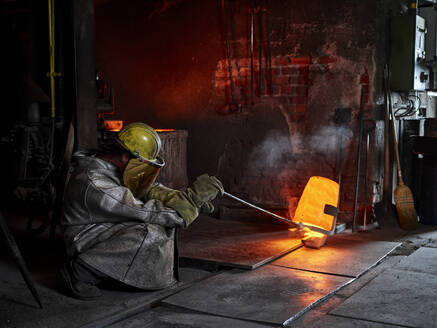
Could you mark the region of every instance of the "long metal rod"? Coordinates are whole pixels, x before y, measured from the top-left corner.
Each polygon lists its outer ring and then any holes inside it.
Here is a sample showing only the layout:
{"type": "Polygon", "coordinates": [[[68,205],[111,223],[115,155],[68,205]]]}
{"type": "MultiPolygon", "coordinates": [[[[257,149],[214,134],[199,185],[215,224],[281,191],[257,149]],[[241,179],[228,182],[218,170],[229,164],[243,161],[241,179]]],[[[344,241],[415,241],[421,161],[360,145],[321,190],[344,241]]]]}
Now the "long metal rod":
{"type": "Polygon", "coordinates": [[[259,95],[261,96],[263,92],[263,77],[262,70],[263,48],[263,10],[262,6],[263,4],[262,0],[259,1],[259,5],[258,20],[259,20],[258,27],[259,36],[258,45],[258,83],[259,95]]]}
{"type": "Polygon", "coordinates": [[[386,64],[384,68],[384,96],[385,100],[384,121],[384,166],[383,189],[383,204],[384,210],[387,214],[389,208],[389,204],[391,204],[392,192],[390,185],[390,155],[389,132],[390,128],[389,119],[389,91],[388,65],[386,64]]]}
{"type": "Polygon", "coordinates": [[[359,190],[360,175],[361,167],[361,152],[363,135],[364,125],[364,115],[366,96],[366,92],[364,87],[362,87],[361,92],[360,110],[359,117],[360,122],[359,135],[358,147],[357,162],[357,175],[356,180],[354,200],[353,215],[353,223],[352,230],[355,232],[357,229],[357,221],[356,223],[357,215],[358,202],[359,190]]]}
{"type": "Polygon", "coordinates": [[[225,0],[222,0],[223,13],[224,23],[224,30],[226,42],[226,48],[228,64],[228,69],[230,82],[231,98],[231,103],[235,103],[235,89],[233,77],[232,59],[229,35],[229,31],[226,6],[225,0]]]}
{"type": "Polygon", "coordinates": [[[338,198],[337,207],[340,212],[341,198],[342,184],[343,164],[343,157],[342,138],[342,132],[341,130],[338,134],[338,150],[337,159],[338,175],[339,194],[338,198]]]}
{"type": "Polygon", "coordinates": [[[268,0],[266,0],[266,5],[265,3],[266,9],[265,17],[266,23],[265,22],[266,28],[266,36],[267,40],[266,51],[267,58],[266,69],[266,73],[268,82],[267,82],[269,90],[268,89],[270,97],[271,96],[273,95],[272,86],[272,70],[271,49],[270,29],[271,30],[270,24],[269,13],[267,10],[268,4],[268,0]]]}
{"type": "Polygon", "coordinates": [[[258,210],[267,214],[277,219],[292,225],[294,226],[298,226],[299,225],[295,223],[290,220],[271,212],[252,204],[237,197],[233,195],[226,192],[224,192],[224,195],[237,201],[248,206],[258,210]]]}
{"type": "Polygon", "coordinates": [[[19,249],[11,232],[8,227],[6,222],[1,212],[0,213],[0,227],[6,240],[6,242],[17,265],[30,291],[34,298],[37,302],[40,308],[43,308],[41,300],[37,292],[33,281],[26,265],[19,249]]]}
{"type": "Polygon", "coordinates": [[[55,91],[55,77],[59,76],[59,74],[55,72],[55,19],[54,0],[48,0],[48,15],[49,23],[48,21],[49,29],[49,50],[50,64],[49,71],[48,75],[50,80],[50,91],[51,113],[51,131],[49,149],[49,165],[52,166],[53,159],[55,131],[56,124],[55,123],[56,113],[55,100],[56,102],[55,91]]]}
{"type": "Polygon", "coordinates": [[[393,141],[393,145],[396,162],[398,180],[400,184],[404,184],[402,177],[402,173],[400,167],[400,159],[397,141],[397,135],[396,128],[395,117],[393,113],[391,98],[391,93],[389,89],[388,93],[389,105],[389,110],[390,118],[389,116],[391,127],[393,141]]]}
{"type": "MultiPolygon", "coordinates": [[[[234,20],[234,12],[233,3],[235,2],[230,2],[229,9],[229,17],[230,31],[231,35],[230,40],[234,41],[236,40],[236,36],[234,20]]],[[[235,65],[235,66],[237,73],[237,79],[240,80],[240,70],[238,60],[238,55],[237,42],[232,42],[232,49],[235,65]]]]}
{"type": "Polygon", "coordinates": [[[251,104],[253,107],[254,103],[254,0],[251,0],[250,3],[250,54],[251,76],[250,83],[251,91],[251,104]]]}

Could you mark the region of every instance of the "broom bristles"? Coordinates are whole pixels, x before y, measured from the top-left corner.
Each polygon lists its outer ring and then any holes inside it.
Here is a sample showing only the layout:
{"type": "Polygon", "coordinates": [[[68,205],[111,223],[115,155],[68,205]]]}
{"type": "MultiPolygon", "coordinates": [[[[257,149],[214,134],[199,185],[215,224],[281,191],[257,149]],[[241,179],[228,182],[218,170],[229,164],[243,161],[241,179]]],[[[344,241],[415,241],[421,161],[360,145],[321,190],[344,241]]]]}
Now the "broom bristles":
{"type": "Polygon", "coordinates": [[[401,228],[407,230],[412,230],[416,229],[418,224],[416,211],[414,205],[414,199],[411,191],[407,185],[401,184],[395,189],[394,194],[394,198],[399,221],[401,228]]]}

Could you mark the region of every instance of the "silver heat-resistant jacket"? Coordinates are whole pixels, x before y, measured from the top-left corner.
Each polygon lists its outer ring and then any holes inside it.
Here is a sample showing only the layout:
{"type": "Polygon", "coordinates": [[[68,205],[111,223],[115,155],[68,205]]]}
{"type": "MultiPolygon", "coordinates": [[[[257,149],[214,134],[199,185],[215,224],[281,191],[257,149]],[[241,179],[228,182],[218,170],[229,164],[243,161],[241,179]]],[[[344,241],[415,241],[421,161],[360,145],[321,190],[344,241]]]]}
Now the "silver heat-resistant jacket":
{"type": "Polygon", "coordinates": [[[64,215],[62,224],[68,256],[77,256],[89,265],[112,278],[132,286],[144,289],[160,289],[171,285],[176,282],[174,275],[174,245],[175,227],[185,227],[184,220],[172,209],[166,207],[158,200],[142,200],[135,199],[130,190],[122,185],[122,178],[116,166],[94,156],[92,152],[83,151],[75,153],[73,163],[73,170],[64,194],[64,215]]]}

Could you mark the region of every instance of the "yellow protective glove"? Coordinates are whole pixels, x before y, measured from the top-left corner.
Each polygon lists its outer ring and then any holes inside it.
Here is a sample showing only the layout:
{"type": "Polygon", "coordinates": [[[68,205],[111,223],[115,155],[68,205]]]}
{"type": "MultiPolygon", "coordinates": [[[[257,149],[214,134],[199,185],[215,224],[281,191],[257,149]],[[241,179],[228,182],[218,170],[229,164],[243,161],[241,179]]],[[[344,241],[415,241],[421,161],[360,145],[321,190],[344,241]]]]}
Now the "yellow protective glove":
{"type": "Polygon", "coordinates": [[[130,189],[134,196],[134,197],[139,199],[145,196],[156,179],[159,173],[160,168],[150,163],[144,162],[136,158],[130,160],[127,165],[123,173],[123,181],[125,186],[130,189]]]}
{"type": "Polygon", "coordinates": [[[216,178],[205,174],[198,177],[190,188],[183,192],[174,190],[160,185],[152,188],[148,193],[148,197],[152,199],[158,199],[162,201],[165,206],[172,208],[178,212],[184,219],[187,226],[195,220],[199,214],[200,209],[211,213],[214,208],[210,202],[217,197],[218,194],[222,195],[224,191],[223,187],[220,181],[216,178]]]}
{"type": "MultiPolygon", "coordinates": [[[[149,192],[148,194],[148,198],[150,199],[154,199],[159,200],[166,206],[167,206],[167,202],[171,199],[176,196],[176,194],[182,192],[165,186],[161,184],[157,185],[152,187],[149,192]]],[[[215,209],[214,206],[211,201],[208,201],[203,204],[200,208],[200,213],[208,214],[213,213],[214,209],[215,209]]]]}
{"type": "Polygon", "coordinates": [[[196,178],[194,182],[192,187],[187,189],[188,195],[198,208],[203,207],[204,203],[209,202],[215,199],[218,195],[222,196],[224,192],[224,189],[222,184],[216,177],[207,175],[208,174],[204,174],[196,178]]]}
{"type": "Polygon", "coordinates": [[[200,213],[206,214],[210,214],[213,213],[215,208],[211,201],[207,202],[206,202],[201,206],[200,211],[200,213]]]}
{"type": "Polygon", "coordinates": [[[161,184],[157,184],[157,185],[152,187],[148,193],[147,196],[149,199],[153,199],[160,200],[164,205],[173,197],[178,193],[180,192],[180,191],[169,188],[161,184]]]}

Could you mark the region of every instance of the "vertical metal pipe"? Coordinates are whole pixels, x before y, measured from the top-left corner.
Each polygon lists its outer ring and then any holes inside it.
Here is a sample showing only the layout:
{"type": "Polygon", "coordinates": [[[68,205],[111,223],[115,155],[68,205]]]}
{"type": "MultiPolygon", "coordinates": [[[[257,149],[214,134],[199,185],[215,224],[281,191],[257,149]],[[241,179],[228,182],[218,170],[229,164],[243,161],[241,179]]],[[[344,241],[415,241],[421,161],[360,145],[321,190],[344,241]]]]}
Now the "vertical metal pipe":
{"type": "Polygon", "coordinates": [[[338,144],[337,163],[338,173],[337,171],[338,178],[339,192],[337,206],[338,211],[340,211],[341,202],[342,194],[342,183],[343,163],[343,157],[342,136],[342,132],[341,130],[338,134],[338,138],[337,142],[338,144]]]}
{"type": "Polygon", "coordinates": [[[338,184],[341,185],[342,176],[343,166],[343,156],[342,137],[342,131],[339,131],[338,134],[338,138],[337,143],[338,147],[337,160],[337,166],[338,170],[337,172],[338,180],[338,184]]]}
{"type": "Polygon", "coordinates": [[[254,103],[254,0],[250,0],[250,47],[251,67],[251,83],[251,105],[255,104],[254,103]]]}
{"type": "Polygon", "coordinates": [[[366,94],[365,89],[362,85],[361,93],[360,110],[359,121],[360,119],[359,136],[358,146],[357,163],[357,173],[354,199],[353,218],[353,223],[352,230],[355,231],[357,230],[357,221],[356,223],[357,215],[358,200],[359,192],[360,171],[361,161],[361,151],[363,135],[364,125],[364,114],[366,94]]]}
{"type": "Polygon", "coordinates": [[[76,0],[72,2],[74,19],[74,33],[75,55],[76,85],[75,84],[76,96],[76,117],[77,149],[93,148],[97,148],[97,129],[96,106],[96,78],[95,74],[96,70],[95,64],[94,45],[94,0],[76,0]]]}
{"type": "Polygon", "coordinates": [[[365,151],[365,178],[364,182],[365,198],[366,202],[364,210],[363,221],[363,229],[366,230],[367,218],[367,210],[370,205],[373,205],[370,200],[369,193],[368,174],[369,176],[368,168],[369,164],[368,161],[368,157],[370,142],[370,132],[366,132],[365,151]]]}
{"type": "Polygon", "coordinates": [[[232,64],[231,52],[229,36],[229,29],[228,24],[226,7],[225,0],[222,0],[223,15],[224,21],[224,30],[226,42],[227,57],[228,63],[228,67],[230,83],[231,95],[231,104],[235,103],[235,88],[233,79],[232,64]]]}
{"type": "Polygon", "coordinates": [[[270,33],[271,29],[270,24],[270,18],[269,13],[267,10],[268,4],[267,0],[265,5],[266,7],[265,19],[266,21],[266,39],[267,37],[266,54],[267,59],[266,68],[267,82],[269,90],[268,91],[270,95],[273,95],[272,86],[272,72],[271,51],[271,42],[270,33]]]}
{"type": "MultiPolygon", "coordinates": [[[[230,10],[229,15],[230,15],[229,19],[231,36],[230,39],[234,41],[236,40],[235,32],[234,15],[234,10],[232,2],[231,2],[230,6],[230,10]]],[[[235,61],[235,65],[237,72],[238,76],[238,80],[240,78],[239,71],[240,71],[239,67],[238,58],[238,54],[237,49],[236,42],[233,42],[232,45],[232,50],[234,55],[235,61]]],[[[238,2],[239,4],[241,3],[239,2],[238,2]]]]}
{"type": "Polygon", "coordinates": [[[55,99],[55,75],[56,77],[55,68],[55,38],[54,34],[55,30],[55,19],[54,4],[54,0],[48,0],[48,14],[49,36],[49,50],[50,64],[49,73],[50,85],[51,107],[51,131],[49,145],[49,165],[51,166],[53,163],[54,141],[55,135],[55,99]]]}
{"type": "MultiPolygon", "coordinates": [[[[404,131],[404,119],[402,118],[401,117],[398,121],[398,131],[397,136],[399,152],[400,158],[403,159],[404,151],[404,141],[402,135],[403,137],[404,131]]],[[[396,123],[396,120],[393,121],[396,123]]],[[[394,116],[393,119],[395,119],[394,116]]],[[[404,166],[403,164],[402,166],[404,166]]]]}
{"type": "Polygon", "coordinates": [[[389,85],[389,78],[388,65],[385,65],[384,72],[384,88],[385,100],[384,123],[384,166],[383,189],[383,203],[384,211],[387,213],[389,209],[389,205],[391,204],[391,196],[392,192],[390,186],[390,152],[389,131],[390,127],[389,120],[389,85]]]}
{"type": "Polygon", "coordinates": [[[259,63],[258,64],[258,79],[259,95],[261,96],[263,92],[263,81],[262,70],[263,46],[263,25],[262,21],[263,15],[263,7],[262,9],[263,2],[264,1],[260,0],[259,4],[258,21],[259,21],[258,26],[259,35],[258,46],[259,47],[258,56],[259,63]]]}

